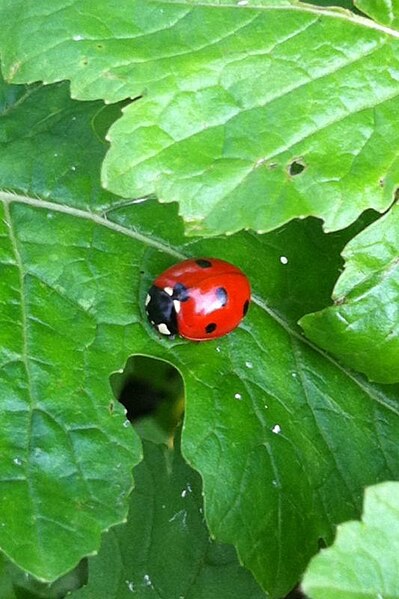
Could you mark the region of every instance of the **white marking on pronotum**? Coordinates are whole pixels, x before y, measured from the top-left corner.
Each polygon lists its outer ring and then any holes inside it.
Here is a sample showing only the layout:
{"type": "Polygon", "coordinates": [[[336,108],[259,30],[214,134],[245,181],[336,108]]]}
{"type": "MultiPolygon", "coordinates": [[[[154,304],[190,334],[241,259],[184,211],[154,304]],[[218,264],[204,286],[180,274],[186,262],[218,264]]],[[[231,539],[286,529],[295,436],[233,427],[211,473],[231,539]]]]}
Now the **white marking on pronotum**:
{"type": "Polygon", "coordinates": [[[147,294],[145,302],[145,306],[146,306],[150,303],[151,299],[150,295],[148,294],[147,294]]]}
{"type": "Polygon", "coordinates": [[[172,296],[173,294],[173,288],[171,287],[165,287],[164,290],[169,296],[172,296]]]}
{"type": "Polygon", "coordinates": [[[180,312],[181,304],[181,302],[177,300],[173,300],[174,307],[177,314],[180,312]]]}
{"type": "Polygon", "coordinates": [[[157,325],[160,333],[165,335],[169,335],[171,334],[168,328],[165,323],[161,323],[157,325]]]}

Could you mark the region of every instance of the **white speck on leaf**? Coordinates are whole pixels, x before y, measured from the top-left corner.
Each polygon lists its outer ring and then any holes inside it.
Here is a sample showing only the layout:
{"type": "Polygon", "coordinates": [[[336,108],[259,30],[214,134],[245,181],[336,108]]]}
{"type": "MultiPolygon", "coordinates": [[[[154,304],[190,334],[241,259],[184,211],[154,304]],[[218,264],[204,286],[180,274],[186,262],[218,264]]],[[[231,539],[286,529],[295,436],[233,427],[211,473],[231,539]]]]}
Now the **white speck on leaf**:
{"type": "Polygon", "coordinates": [[[17,457],[13,459],[13,463],[18,466],[21,466],[22,464],[22,460],[18,457],[17,457]]]}
{"type": "Polygon", "coordinates": [[[241,400],[242,399],[242,395],[239,393],[237,393],[234,395],[235,399],[241,400]]]}
{"type": "Polygon", "coordinates": [[[249,361],[246,361],[245,364],[246,367],[250,369],[254,368],[253,367],[253,363],[249,361]]]}
{"type": "Polygon", "coordinates": [[[286,264],[288,263],[288,258],[285,256],[280,256],[280,262],[285,265],[286,264]]]}
{"type": "Polygon", "coordinates": [[[74,40],[72,41],[80,41],[84,39],[85,38],[81,35],[74,35],[72,39],[74,40]]]}
{"type": "Polygon", "coordinates": [[[153,587],[152,582],[149,575],[147,574],[145,574],[143,578],[144,582],[144,585],[148,587],[153,587]]]}
{"type": "Polygon", "coordinates": [[[125,420],[123,424],[124,427],[127,428],[130,426],[130,422],[129,420],[125,420]]]}
{"type": "Polygon", "coordinates": [[[248,0],[240,0],[237,2],[237,6],[244,6],[248,5],[248,0]]]}
{"type": "Polygon", "coordinates": [[[182,490],[181,497],[183,498],[187,496],[187,494],[192,492],[192,489],[190,483],[187,483],[186,488],[182,490]]]}
{"type": "Polygon", "coordinates": [[[126,580],[125,582],[127,586],[129,591],[132,592],[134,592],[135,588],[134,590],[134,583],[132,581],[126,580]]]}
{"type": "Polygon", "coordinates": [[[278,434],[281,432],[281,428],[279,424],[277,424],[273,427],[272,431],[273,433],[278,434]]]}

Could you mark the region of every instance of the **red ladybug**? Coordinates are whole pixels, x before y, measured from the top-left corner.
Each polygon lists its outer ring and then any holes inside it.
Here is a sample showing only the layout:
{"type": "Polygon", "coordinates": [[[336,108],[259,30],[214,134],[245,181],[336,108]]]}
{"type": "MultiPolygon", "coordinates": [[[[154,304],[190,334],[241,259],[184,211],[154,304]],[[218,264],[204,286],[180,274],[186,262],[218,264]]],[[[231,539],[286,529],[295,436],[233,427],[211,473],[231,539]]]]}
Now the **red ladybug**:
{"type": "Polygon", "coordinates": [[[249,281],[242,271],[228,262],[213,258],[200,258],[185,260],[169,268],[156,278],[148,293],[146,300],[146,312],[151,323],[160,333],[171,337],[177,334],[189,340],[201,341],[221,337],[236,328],[246,313],[249,305],[251,291],[249,281]]]}

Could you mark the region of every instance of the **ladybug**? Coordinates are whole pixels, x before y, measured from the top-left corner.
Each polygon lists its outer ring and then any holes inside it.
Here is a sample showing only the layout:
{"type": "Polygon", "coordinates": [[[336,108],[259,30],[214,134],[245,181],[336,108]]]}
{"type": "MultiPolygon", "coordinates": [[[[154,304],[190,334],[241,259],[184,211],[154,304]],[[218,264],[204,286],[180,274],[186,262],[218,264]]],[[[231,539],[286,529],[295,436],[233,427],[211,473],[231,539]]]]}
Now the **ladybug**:
{"type": "Polygon", "coordinates": [[[156,278],[148,292],[145,303],[148,319],[157,331],[172,338],[177,335],[190,340],[201,341],[221,337],[236,328],[247,312],[250,300],[251,290],[249,281],[245,274],[235,266],[223,260],[212,258],[198,258],[185,260],[169,268],[156,278]]]}

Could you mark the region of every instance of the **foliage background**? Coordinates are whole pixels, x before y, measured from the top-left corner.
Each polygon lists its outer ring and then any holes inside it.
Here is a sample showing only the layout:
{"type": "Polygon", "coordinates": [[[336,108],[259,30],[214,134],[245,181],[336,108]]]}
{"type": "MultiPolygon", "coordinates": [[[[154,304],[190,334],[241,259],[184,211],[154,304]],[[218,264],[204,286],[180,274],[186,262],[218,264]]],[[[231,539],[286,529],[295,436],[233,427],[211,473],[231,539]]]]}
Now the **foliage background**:
{"type": "MultiPolygon", "coordinates": [[[[0,396],[1,400],[0,545],[5,557],[2,579],[7,596],[60,596],[89,578],[88,586],[75,594],[95,597],[109,583],[108,596],[227,597],[240,587],[240,595],[282,597],[297,583],[318,546],[332,542],[337,524],[360,515],[364,487],[398,476],[398,212],[394,204],[397,181],[398,10],[395,3],[342,3],[345,9],[264,0],[244,4],[126,0],[113,7],[104,2],[0,0],[0,54],[4,78],[0,92],[0,270],[0,396]],[[229,337],[201,344],[159,338],[146,322],[142,301],[153,278],[178,259],[201,255],[222,257],[245,269],[253,286],[253,302],[245,322],[229,337]],[[132,469],[143,457],[141,442],[112,391],[110,376],[123,368],[132,354],[170,362],[182,374],[186,404],[180,454],[149,445],[137,472],[137,486],[129,502],[132,469]],[[127,523],[105,535],[99,559],[64,579],[83,557],[99,551],[101,533],[129,519],[127,523]],[[239,564],[231,548],[210,543],[202,521],[202,492],[209,534],[220,543],[231,543],[260,586],[239,564]],[[171,560],[161,564],[152,557],[162,550],[171,560]]],[[[163,410],[141,425],[140,434],[160,444],[173,429],[180,407],[167,424],[163,410]]]]}

